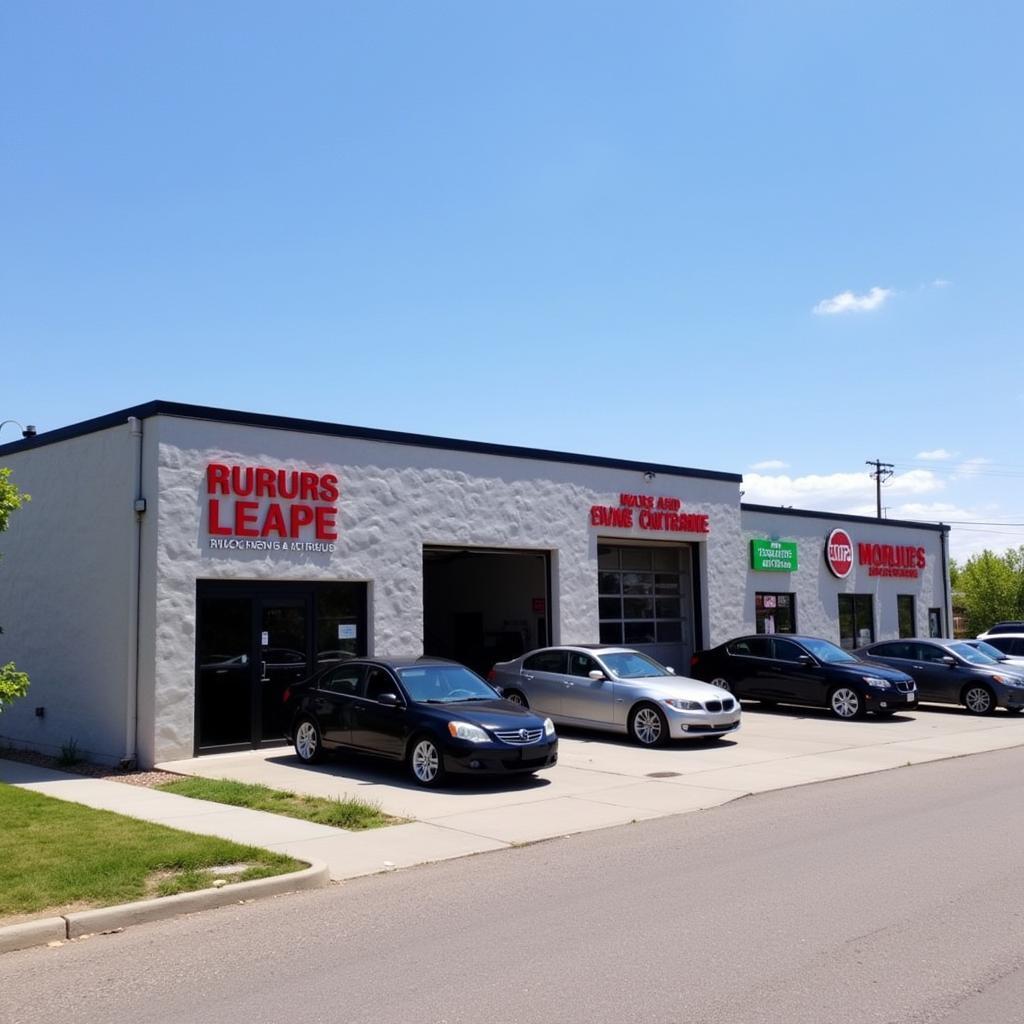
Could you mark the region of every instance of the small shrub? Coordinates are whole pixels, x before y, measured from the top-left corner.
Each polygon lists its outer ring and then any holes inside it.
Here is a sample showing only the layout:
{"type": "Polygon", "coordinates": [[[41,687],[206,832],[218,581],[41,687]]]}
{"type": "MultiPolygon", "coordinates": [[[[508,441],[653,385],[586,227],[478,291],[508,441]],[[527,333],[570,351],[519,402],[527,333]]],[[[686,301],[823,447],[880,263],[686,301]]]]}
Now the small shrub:
{"type": "Polygon", "coordinates": [[[60,755],[56,758],[57,764],[63,767],[69,767],[79,764],[82,760],[78,744],[76,740],[72,737],[61,746],[60,755]]]}

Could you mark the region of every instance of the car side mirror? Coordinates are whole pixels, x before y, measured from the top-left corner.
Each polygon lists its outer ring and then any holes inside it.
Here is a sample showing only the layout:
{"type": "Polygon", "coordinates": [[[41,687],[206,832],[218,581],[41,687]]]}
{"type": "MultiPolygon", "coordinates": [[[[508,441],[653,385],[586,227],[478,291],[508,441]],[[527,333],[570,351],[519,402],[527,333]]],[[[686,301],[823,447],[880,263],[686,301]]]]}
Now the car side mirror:
{"type": "Polygon", "coordinates": [[[389,707],[397,707],[399,704],[399,699],[397,695],[393,693],[385,693],[378,696],[377,703],[389,707]]]}
{"type": "Polygon", "coordinates": [[[669,675],[676,675],[676,670],[671,666],[666,666],[666,670],[669,675]]]}
{"type": "Polygon", "coordinates": [[[594,669],[589,672],[588,676],[591,680],[598,681],[604,680],[606,677],[604,673],[600,670],[594,669]]]}
{"type": "Polygon", "coordinates": [[[804,667],[809,667],[814,664],[813,660],[810,656],[805,654],[801,654],[798,658],[799,664],[804,667]]]}
{"type": "Polygon", "coordinates": [[[943,663],[950,667],[954,667],[956,664],[956,660],[953,656],[949,655],[945,655],[941,659],[943,663]]]}

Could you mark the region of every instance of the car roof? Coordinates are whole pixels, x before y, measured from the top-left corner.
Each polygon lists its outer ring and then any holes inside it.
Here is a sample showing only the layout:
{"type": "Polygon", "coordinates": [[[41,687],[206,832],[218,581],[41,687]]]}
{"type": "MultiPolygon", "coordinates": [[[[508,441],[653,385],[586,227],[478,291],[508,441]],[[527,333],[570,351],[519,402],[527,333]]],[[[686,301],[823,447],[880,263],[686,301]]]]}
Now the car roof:
{"type": "Polygon", "coordinates": [[[382,655],[355,657],[346,660],[340,663],[348,666],[354,663],[365,664],[373,664],[395,669],[410,667],[451,666],[455,665],[463,667],[460,662],[435,656],[409,655],[398,655],[394,656],[382,655]]]}
{"type": "Polygon", "coordinates": [[[989,633],[983,634],[976,638],[978,640],[984,640],[986,641],[993,638],[1011,638],[1024,638],[1024,631],[1018,632],[1005,632],[989,633]]]}

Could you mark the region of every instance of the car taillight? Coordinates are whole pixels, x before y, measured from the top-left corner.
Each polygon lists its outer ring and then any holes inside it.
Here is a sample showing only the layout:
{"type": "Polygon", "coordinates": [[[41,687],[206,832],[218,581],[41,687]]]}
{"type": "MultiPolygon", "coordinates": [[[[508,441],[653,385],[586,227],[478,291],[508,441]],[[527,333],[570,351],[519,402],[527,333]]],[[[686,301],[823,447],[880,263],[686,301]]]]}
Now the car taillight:
{"type": "Polygon", "coordinates": [[[493,683],[496,678],[496,670],[492,667],[489,671],[487,675],[487,681],[493,683]]]}
{"type": "Polygon", "coordinates": [[[286,688],[282,696],[282,702],[286,703],[290,700],[291,694],[290,686],[289,688],[286,688]]]}
{"type": "Polygon", "coordinates": [[[698,654],[691,655],[690,664],[691,668],[696,667],[700,660],[698,654]]]}

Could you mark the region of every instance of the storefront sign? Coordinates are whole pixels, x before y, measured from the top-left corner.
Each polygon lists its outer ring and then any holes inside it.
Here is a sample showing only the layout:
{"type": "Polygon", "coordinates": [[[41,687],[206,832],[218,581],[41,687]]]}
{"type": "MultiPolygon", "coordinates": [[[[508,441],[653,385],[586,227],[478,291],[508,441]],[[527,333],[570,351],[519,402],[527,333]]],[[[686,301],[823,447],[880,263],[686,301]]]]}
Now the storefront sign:
{"type": "Polygon", "coordinates": [[[858,547],[858,556],[860,565],[869,567],[868,576],[910,578],[918,578],[920,570],[926,567],[926,551],[924,547],[860,543],[858,547]]]}
{"type": "Polygon", "coordinates": [[[590,508],[590,522],[591,526],[627,529],[637,528],[647,531],[660,531],[709,534],[709,517],[705,514],[683,513],[681,500],[677,498],[625,493],[620,493],[618,506],[596,505],[590,508]]]}
{"type": "Polygon", "coordinates": [[[843,579],[849,576],[853,566],[853,543],[848,533],[840,527],[831,531],[826,539],[825,552],[826,562],[830,571],[838,578],[843,579]]]}
{"type": "Polygon", "coordinates": [[[798,552],[796,542],[777,541],[764,539],[752,539],[750,543],[751,547],[751,569],[759,571],[773,571],[796,572],[798,563],[798,552]]]}
{"type": "Polygon", "coordinates": [[[233,550],[333,551],[338,537],[336,517],[339,494],[338,479],[335,474],[212,463],[206,469],[206,488],[208,497],[207,522],[211,548],[233,550]]]}

